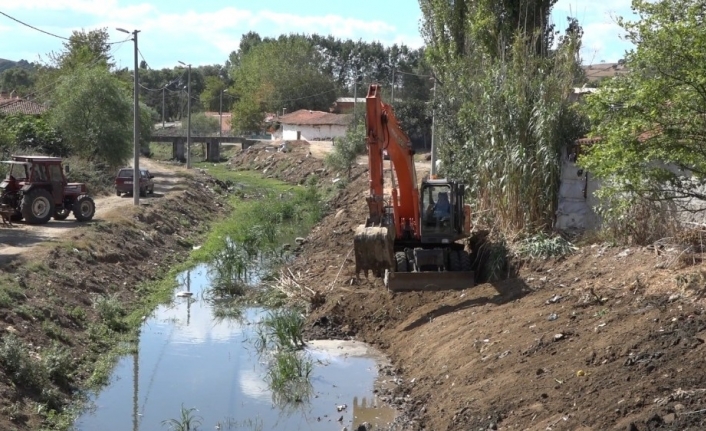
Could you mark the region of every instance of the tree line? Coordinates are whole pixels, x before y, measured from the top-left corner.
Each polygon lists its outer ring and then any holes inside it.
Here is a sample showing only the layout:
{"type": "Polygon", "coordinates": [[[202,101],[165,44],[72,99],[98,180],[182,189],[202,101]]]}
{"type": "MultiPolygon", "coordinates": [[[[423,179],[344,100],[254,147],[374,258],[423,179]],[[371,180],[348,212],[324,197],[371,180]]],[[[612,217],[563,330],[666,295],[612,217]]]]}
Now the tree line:
{"type": "MultiPolygon", "coordinates": [[[[556,0],[418,0],[423,15],[421,29],[426,45],[420,49],[315,35],[283,35],[272,39],[253,32],[243,35],[239,45],[222,64],[195,67],[192,72],[192,105],[197,110],[218,110],[223,95],[223,111],[233,112],[233,129],[242,134],[262,130],[265,113],[291,112],[301,108],[326,110],[338,96],[363,96],[368,83],[381,83],[390,101],[394,87],[396,113],[412,138],[428,142],[432,108],[436,114],[437,140],[444,174],[465,181],[476,211],[488,224],[506,232],[551,230],[556,216],[562,154],[582,136],[599,137],[598,143],[582,149],[578,164],[604,183],[600,196],[611,210],[602,213],[608,219],[635,221],[630,211],[667,201],[682,205],[690,199],[704,200],[706,179],[704,108],[706,101],[705,67],[706,34],[701,0],[633,0],[632,6],[639,16],[635,21],[620,19],[619,23],[634,46],[622,60],[629,73],[601,82],[597,93],[587,97],[585,105],[571,102],[572,87],[587,84],[581,66],[582,27],[574,17],[555,25],[550,18],[556,0]],[[432,86],[437,85],[437,97],[431,98],[432,86]]],[[[52,113],[45,124],[35,127],[38,139],[23,139],[34,144],[59,139],[58,149],[114,160],[129,152],[131,70],[114,68],[105,30],[74,33],[62,52],[49,54],[46,64],[23,70],[8,69],[0,77],[0,85],[49,103],[52,113]],[[90,112],[78,108],[80,98],[99,108],[90,112]],[[105,139],[104,147],[87,144],[105,139]]],[[[184,118],[186,71],[182,68],[152,70],[143,62],[140,69],[145,120],[161,118],[163,94],[165,118],[171,120],[184,118]]],[[[26,124],[0,128],[0,146],[9,133],[27,137],[34,130],[26,124]]]]}
{"type": "MultiPolygon", "coordinates": [[[[375,82],[383,85],[391,99],[393,83],[398,114],[407,127],[409,134],[421,145],[429,145],[431,121],[429,67],[423,49],[412,49],[404,45],[385,46],[380,43],[338,39],[331,36],[289,34],[271,38],[250,32],[243,36],[238,47],[220,64],[195,66],[191,72],[191,112],[214,111],[232,112],[232,131],[239,134],[253,134],[263,130],[266,113],[280,113],[306,109],[328,111],[338,97],[355,95],[364,97],[368,84],[375,82]]],[[[43,119],[22,119],[24,123],[36,121],[38,130],[51,125],[62,138],[62,146],[42,145],[44,152],[54,148],[57,155],[76,154],[103,159],[111,165],[118,164],[130,153],[132,69],[116,68],[106,28],[89,31],[74,31],[60,52],[49,53],[38,63],[7,69],[0,76],[0,91],[13,93],[49,105],[49,114],[43,119]]],[[[147,149],[151,124],[161,121],[179,121],[187,115],[187,69],[183,67],[153,69],[142,59],[139,72],[143,146],[147,149]]],[[[193,128],[205,133],[217,131],[218,123],[197,114],[192,118],[193,128]]],[[[33,139],[20,139],[8,131],[17,129],[7,126],[0,144],[11,141],[29,143],[33,139]]]]}

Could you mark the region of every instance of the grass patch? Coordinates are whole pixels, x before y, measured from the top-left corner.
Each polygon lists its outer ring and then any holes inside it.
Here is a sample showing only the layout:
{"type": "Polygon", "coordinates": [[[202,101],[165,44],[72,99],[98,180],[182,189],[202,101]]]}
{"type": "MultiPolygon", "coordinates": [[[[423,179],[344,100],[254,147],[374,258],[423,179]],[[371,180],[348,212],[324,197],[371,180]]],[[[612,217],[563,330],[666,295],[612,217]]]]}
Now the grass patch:
{"type": "Polygon", "coordinates": [[[520,241],[517,253],[520,257],[539,258],[547,258],[564,256],[572,253],[578,249],[575,246],[561,236],[557,236],[551,237],[543,233],[538,234],[520,241]]]}
{"type": "Polygon", "coordinates": [[[210,175],[217,179],[225,182],[230,181],[246,189],[267,190],[274,192],[283,192],[290,191],[297,188],[302,188],[299,186],[294,186],[278,180],[269,178],[264,178],[260,172],[253,171],[233,170],[225,163],[198,162],[193,164],[193,166],[204,170],[210,175]]]}
{"type": "Polygon", "coordinates": [[[258,335],[258,340],[255,346],[261,351],[271,347],[277,350],[296,350],[304,347],[303,335],[305,320],[303,315],[294,309],[289,308],[270,311],[267,315],[260,323],[256,331],[258,335]]]}
{"type": "Polygon", "coordinates": [[[284,350],[275,352],[272,359],[267,368],[266,380],[268,384],[273,392],[273,399],[275,403],[281,406],[301,403],[308,400],[312,392],[312,387],[310,379],[313,368],[313,361],[303,353],[293,351],[284,350]]]}
{"type": "Polygon", "coordinates": [[[168,429],[174,431],[196,431],[202,423],[202,417],[195,414],[198,410],[195,408],[185,408],[182,404],[180,412],[180,417],[176,419],[170,419],[162,421],[163,426],[168,426],[168,429]]]}

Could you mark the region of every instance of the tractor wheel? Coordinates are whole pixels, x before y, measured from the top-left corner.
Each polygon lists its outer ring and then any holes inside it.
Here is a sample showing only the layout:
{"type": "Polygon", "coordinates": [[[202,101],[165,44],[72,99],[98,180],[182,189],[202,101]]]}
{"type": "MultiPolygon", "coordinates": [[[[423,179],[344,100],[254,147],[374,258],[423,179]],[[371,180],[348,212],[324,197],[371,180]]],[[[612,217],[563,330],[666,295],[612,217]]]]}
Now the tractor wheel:
{"type": "Polygon", "coordinates": [[[53,216],[55,220],[60,220],[58,221],[64,220],[69,216],[70,212],[67,208],[63,208],[59,209],[56,209],[53,216]]]}
{"type": "Polygon", "coordinates": [[[459,258],[459,254],[454,250],[449,250],[449,268],[447,268],[451,271],[461,271],[461,263],[459,258]]]}
{"type": "Polygon", "coordinates": [[[48,191],[43,189],[36,189],[24,195],[20,206],[22,215],[28,224],[43,224],[48,222],[54,213],[54,205],[52,197],[48,191]]]}
{"type": "Polygon", "coordinates": [[[472,262],[470,254],[466,251],[465,250],[461,250],[460,252],[459,250],[459,254],[461,269],[463,271],[472,271],[472,262]]]}
{"type": "Polygon", "coordinates": [[[396,271],[399,272],[408,272],[407,257],[405,252],[397,252],[396,254],[395,252],[396,266],[396,271]]]}
{"type": "Polygon", "coordinates": [[[88,221],[92,219],[95,213],[95,204],[93,200],[90,196],[86,195],[80,195],[76,200],[73,205],[73,213],[76,220],[81,222],[88,221]]]}

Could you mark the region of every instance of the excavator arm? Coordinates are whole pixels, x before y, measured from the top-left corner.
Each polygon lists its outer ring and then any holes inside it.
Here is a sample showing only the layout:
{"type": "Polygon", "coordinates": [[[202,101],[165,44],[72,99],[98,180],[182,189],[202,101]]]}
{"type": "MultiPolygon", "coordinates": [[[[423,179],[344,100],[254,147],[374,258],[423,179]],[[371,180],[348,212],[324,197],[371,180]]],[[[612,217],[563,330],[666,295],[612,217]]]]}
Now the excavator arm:
{"type": "Polygon", "coordinates": [[[396,239],[407,239],[418,240],[420,236],[420,214],[419,195],[413,155],[409,137],[401,128],[394,114],[393,108],[381,100],[381,86],[374,84],[369,87],[366,99],[366,140],[369,162],[369,181],[370,193],[366,199],[369,210],[369,215],[365,225],[359,226],[354,237],[354,248],[356,260],[356,273],[372,270],[375,275],[380,276],[384,270],[395,271],[395,259],[394,244],[396,239]],[[384,196],[384,179],[383,160],[384,150],[389,156],[395,180],[391,183],[392,210],[390,215],[387,211],[384,196]]]}
{"type": "Polygon", "coordinates": [[[367,199],[370,212],[369,219],[373,224],[380,224],[385,215],[384,194],[383,153],[386,149],[397,181],[392,183],[391,194],[392,198],[393,220],[396,238],[420,239],[420,217],[419,194],[415,167],[410,139],[400,126],[396,118],[392,107],[381,100],[381,87],[375,84],[370,86],[366,100],[366,135],[369,163],[370,187],[370,194],[367,199]]]}

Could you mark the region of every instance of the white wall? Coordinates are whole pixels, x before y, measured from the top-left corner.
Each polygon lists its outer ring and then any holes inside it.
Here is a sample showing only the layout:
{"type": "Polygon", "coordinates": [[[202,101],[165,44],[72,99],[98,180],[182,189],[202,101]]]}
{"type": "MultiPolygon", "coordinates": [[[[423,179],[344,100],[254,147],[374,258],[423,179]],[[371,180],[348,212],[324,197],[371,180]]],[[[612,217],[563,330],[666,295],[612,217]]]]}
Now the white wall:
{"type": "Polygon", "coordinates": [[[319,125],[315,126],[311,125],[291,125],[285,124],[272,135],[273,140],[297,140],[297,132],[300,132],[300,139],[309,141],[316,140],[333,140],[331,139],[345,136],[347,126],[335,125],[319,125]]]}

